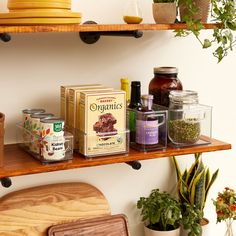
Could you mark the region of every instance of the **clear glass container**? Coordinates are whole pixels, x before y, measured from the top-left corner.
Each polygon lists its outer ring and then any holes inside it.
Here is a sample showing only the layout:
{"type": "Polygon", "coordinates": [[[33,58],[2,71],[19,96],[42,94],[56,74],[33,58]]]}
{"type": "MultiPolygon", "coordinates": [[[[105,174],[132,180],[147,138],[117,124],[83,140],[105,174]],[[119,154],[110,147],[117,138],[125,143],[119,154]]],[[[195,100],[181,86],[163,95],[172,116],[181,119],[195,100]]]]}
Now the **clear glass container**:
{"type": "Polygon", "coordinates": [[[22,148],[31,155],[31,156],[40,161],[44,164],[66,161],[73,159],[73,136],[72,134],[68,132],[64,132],[64,135],[59,137],[55,137],[47,139],[45,139],[40,135],[36,134],[25,128],[24,128],[22,123],[18,123],[16,126],[17,134],[16,132],[17,138],[17,142],[21,148],[22,148]]]}
{"type": "MultiPolygon", "coordinates": [[[[162,150],[166,148],[167,144],[167,121],[168,111],[166,107],[161,106],[154,104],[151,110],[141,111],[130,109],[127,110],[127,119],[129,120],[130,115],[135,116],[135,133],[134,131],[135,136],[135,140],[130,140],[130,147],[139,151],[145,152],[157,150],[162,150]]],[[[126,123],[129,125],[129,122],[126,123]]]]}
{"type": "Polygon", "coordinates": [[[123,20],[128,24],[137,24],[141,23],[143,19],[142,16],[140,5],[138,0],[127,0],[127,3],[124,12],[123,16],[123,20]]]}
{"type": "Polygon", "coordinates": [[[198,102],[198,96],[197,92],[188,90],[179,91],[177,90],[175,91],[171,91],[169,96],[170,100],[168,120],[168,137],[173,145],[179,147],[196,145],[209,144],[209,139],[211,136],[211,117],[212,109],[210,106],[200,105],[198,102]]]}

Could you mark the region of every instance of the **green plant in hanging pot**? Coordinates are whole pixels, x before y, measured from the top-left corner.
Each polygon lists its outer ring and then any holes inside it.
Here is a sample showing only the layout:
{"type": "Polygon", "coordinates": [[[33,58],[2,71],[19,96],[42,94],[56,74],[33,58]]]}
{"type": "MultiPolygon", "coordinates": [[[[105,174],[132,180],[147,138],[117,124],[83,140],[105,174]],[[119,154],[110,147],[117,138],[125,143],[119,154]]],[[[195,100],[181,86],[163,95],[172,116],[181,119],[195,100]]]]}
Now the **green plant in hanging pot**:
{"type": "MultiPolygon", "coordinates": [[[[197,4],[197,0],[179,0],[178,4],[180,9],[181,21],[187,24],[187,29],[175,30],[175,36],[184,37],[192,33],[197,39],[200,43],[203,49],[214,47],[213,55],[217,58],[219,63],[236,45],[236,38],[233,31],[236,31],[236,9],[235,5],[234,0],[210,0],[211,12],[211,22],[217,23],[210,38],[201,38],[200,31],[205,28],[203,23],[207,23],[207,17],[205,12],[209,10],[203,10],[202,6],[197,4]]],[[[210,7],[204,7],[207,9],[210,7]]],[[[198,1],[204,1],[200,0],[198,1]]]]}
{"type": "Polygon", "coordinates": [[[212,185],[215,181],[218,175],[218,170],[215,171],[211,177],[209,168],[205,167],[202,161],[201,155],[200,153],[195,155],[195,161],[192,165],[189,170],[185,169],[183,173],[181,172],[177,161],[174,156],[173,159],[176,171],[177,179],[177,190],[180,202],[182,203],[183,226],[188,232],[188,236],[198,236],[202,234],[201,230],[203,229],[200,226],[207,223],[204,217],[203,212],[208,193],[212,185]],[[193,217],[191,221],[189,221],[189,216],[193,217]],[[193,214],[194,211],[196,215],[193,214]]]}
{"type": "Polygon", "coordinates": [[[159,24],[170,24],[175,22],[177,15],[177,7],[176,0],[153,0],[152,11],[153,9],[153,17],[156,23],[159,24]]]}
{"type": "Polygon", "coordinates": [[[155,233],[162,232],[161,235],[163,235],[163,232],[168,232],[168,235],[179,235],[180,225],[182,217],[181,214],[181,207],[180,203],[177,199],[166,192],[162,192],[158,189],[153,189],[148,197],[142,197],[138,200],[137,205],[137,209],[141,209],[141,213],[142,219],[145,225],[144,230],[145,228],[145,234],[146,236],[150,235],[154,235],[155,233]]]}

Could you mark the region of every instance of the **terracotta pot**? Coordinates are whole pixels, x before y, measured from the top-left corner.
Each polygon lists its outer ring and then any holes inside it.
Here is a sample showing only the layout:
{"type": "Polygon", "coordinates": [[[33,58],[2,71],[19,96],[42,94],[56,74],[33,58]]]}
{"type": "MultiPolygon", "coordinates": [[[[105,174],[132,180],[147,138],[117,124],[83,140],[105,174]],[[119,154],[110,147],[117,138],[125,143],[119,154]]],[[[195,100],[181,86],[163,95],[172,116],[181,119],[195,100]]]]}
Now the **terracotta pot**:
{"type": "Polygon", "coordinates": [[[180,236],[180,227],[177,229],[169,231],[158,231],[150,229],[145,226],[144,227],[145,236],[180,236]]]}
{"type": "Polygon", "coordinates": [[[3,166],[3,158],[4,142],[4,125],[5,115],[2,113],[0,113],[0,167],[3,166]]]}
{"type": "Polygon", "coordinates": [[[156,23],[163,24],[170,24],[175,22],[176,18],[177,10],[176,3],[153,3],[152,7],[153,11],[153,17],[156,23]]]}
{"type": "MultiPolygon", "coordinates": [[[[199,8],[199,12],[195,15],[193,17],[194,20],[200,19],[202,23],[206,23],[208,19],[210,8],[210,6],[211,0],[192,0],[197,4],[195,5],[199,8]]],[[[187,14],[187,13],[186,9],[184,5],[180,3],[180,8],[179,6],[180,14],[180,19],[183,23],[183,16],[187,14]]]]}

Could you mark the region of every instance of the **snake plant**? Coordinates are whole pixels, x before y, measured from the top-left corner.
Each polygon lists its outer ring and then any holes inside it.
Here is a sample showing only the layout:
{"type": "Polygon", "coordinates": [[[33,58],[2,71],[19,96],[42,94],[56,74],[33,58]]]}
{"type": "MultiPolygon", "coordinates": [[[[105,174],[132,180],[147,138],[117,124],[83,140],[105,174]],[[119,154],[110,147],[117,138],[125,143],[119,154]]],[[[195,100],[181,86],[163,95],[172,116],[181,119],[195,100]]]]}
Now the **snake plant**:
{"type": "Polygon", "coordinates": [[[219,169],[218,171],[217,169],[212,176],[211,178],[210,173],[210,172],[209,168],[205,167],[202,161],[201,154],[199,154],[201,153],[195,154],[195,161],[192,165],[189,170],[185,169],[183,173],[181,173],[178,163],[175,157],[173,157],[173,159],[176,171],[178,184],[178,191],[179,199],[182,204],[186,203],[189,204],[199,210],[203,213],[203,211],[209,190],[212,185],[216,179],[218,174],[219,169]]]}

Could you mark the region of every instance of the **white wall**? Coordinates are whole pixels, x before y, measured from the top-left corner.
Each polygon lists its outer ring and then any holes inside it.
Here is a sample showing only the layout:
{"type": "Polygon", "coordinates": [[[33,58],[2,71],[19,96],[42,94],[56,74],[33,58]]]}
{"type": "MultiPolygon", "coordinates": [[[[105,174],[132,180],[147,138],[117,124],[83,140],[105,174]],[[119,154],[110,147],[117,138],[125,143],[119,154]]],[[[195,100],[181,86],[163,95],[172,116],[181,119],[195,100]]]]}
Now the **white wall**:
{"type": "MultiPolygon", "coordinates": [[[[153,75],[153,67],[166,65],[179,67],[179,77],[185,88],[198,91],[201,103],[213,106],[213,137],[235,144],[236,122],[235,97],[236,77],[235,73],[236,59],[235,51],[229,55],[219,65],[209,50],[202,50],[195,38],[174,38],[174,34],[170,31],[144,32],[142,39],[110,37],[102,37],[100,41],[93,45],[84,44],[77,33],[62,33],[12,34],[12,41],[8,43],[0,42],[0,110],[6,114],[6,130],[5,143],[15,143],[15,123],[21,119],[21,109],[35,107],[42,107],[55,114],[59,114],[59,86],[65,84],[93,83],[98,82],[110,86],[119,87],[119,77],[126,75],[132,80],[140,80],[142,84],[142,91],[146,94],[149,82],[153,75]]],[[[152,188],[159,188],[163,190],[173,191],[175,183],[175,173],[169,157],[164,159],[142,161],[142,169],[138,171],[132,170],[128,165],[120,164],[80,169],[13,178],[13,186],[9,189],[1,189],[1,195],[15,190],[38,185],[61,182],[74,181],[88,182],[101,190],[110,202],[112,213],[125,213],[128,217],[132,236],[142,236],[143,232],[135,205],[140,196],[147,196],[152,188]]],[[[216,217],[211,199],[216,197],[217,193],[227,186],[235,188],[235,148],[231,150],[203,154],[204,161],[213,171],[220,167],[219,177],[210,192],[204,214],[212,221],[212,235],[223,235],[224,223],[215,225],[216,217]]],[[[100,23],[122,23],[122,14],[125,0],[114,1],[102,0],[74,0],[73,9],[83,13],[83,21],[94,20],[100,23]]],[[[151,1],[141,0],[144,23],[153,23],[151,8],[151,1]]],[[[179,157],[182,167],[189,166],[193,160],[193,156],[179,157]]],[[[6,10],[6,0],[1,0],[0,7],[2,11],[6,10]]],[[[203,33],[210,34],[211,30],[203,33]]]]}

